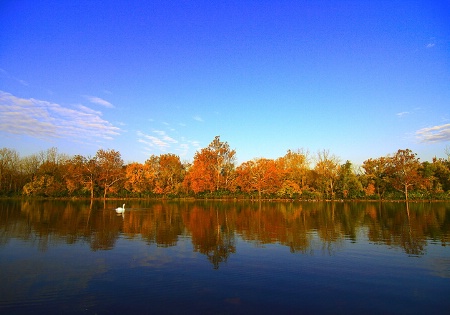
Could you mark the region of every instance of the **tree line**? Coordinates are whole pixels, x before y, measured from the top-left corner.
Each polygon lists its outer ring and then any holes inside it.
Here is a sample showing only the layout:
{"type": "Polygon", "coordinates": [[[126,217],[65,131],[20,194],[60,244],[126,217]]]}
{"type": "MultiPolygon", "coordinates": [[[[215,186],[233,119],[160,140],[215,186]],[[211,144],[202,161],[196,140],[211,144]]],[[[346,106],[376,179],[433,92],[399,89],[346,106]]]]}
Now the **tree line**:
{"type": "Polygon", "coordinates": [[[421,162],[415,153],[408,149],[400,149],[395,153],[380,157],[367,159],[360,167],[356,167],[348,160],[344,163],[336,156],[325,150],[319,151],[313,157],[306,149],[288,150],[284,156],[274,159],[258,158],[236,165],[236,151],[230,148],[229,144],[216,136],[208,146],[196,152],[192,163],[182,162],[179,156],[171,153],[150,156],[144,163],[136,162],[125,164],[119,151],[111,149],[99,149],[94,156],[68,155],[59,153],[56,147],[21,158],[16,150],[5,148],[0,149],[0,196],[22,196],[106,198],[171,198],[185,197],[206,198],[252,198],[257,199],[268,198],[312,200],[360,199],[388,200],[393,199],[450,199],[450,151],[446,152],[447,158],[433,158],[432,162],[421,162]]]}

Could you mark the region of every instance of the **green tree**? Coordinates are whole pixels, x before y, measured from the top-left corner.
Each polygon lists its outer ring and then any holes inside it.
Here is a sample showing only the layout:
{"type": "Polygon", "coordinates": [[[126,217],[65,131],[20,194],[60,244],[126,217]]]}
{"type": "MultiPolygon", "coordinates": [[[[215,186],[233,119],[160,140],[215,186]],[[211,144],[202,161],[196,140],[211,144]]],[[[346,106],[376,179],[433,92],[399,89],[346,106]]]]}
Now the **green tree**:
{"type": "Polygon", "coordinates": [[[353,167],[351,162],[347,160],[346,163],[340,166],[339,171],[338,178],[336,184],[336,189],[339,194],[341,198],[358,198],[363,189],[362,185],[357,176],[353,170],[353,167]]]}

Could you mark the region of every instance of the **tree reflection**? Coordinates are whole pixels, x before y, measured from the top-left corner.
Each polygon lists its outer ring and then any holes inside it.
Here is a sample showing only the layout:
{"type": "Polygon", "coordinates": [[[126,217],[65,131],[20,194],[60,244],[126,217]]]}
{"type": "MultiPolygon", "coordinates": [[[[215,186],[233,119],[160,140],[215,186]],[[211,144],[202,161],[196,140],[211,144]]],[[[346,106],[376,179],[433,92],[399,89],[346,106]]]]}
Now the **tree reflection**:
{"type": "Polygon", "coordinates": [[[230,254],[236,252],[235,239],[233,231],[230,227],[227,213],[227,209],[219,211],[219,206],[216,204],[212,204],[206,207],[202,207],[195,205],[185,213],[185,220],[186,226],[191,233],[192,242],[194,246],[194,250],[206,255],[208,259],[213,265],[214,269],[218,269],[221,262],[226,262],[230,254]]]}
{"type": "Polygon", "coordinates": [[[5,245],[13,238],[25,240],[43,251],[58,243],[74,244],[78,242],[87,242],[93,251],[112,249],[122,234],[127,238],[145,241],[150,246],[167,247],[176,246],[180,237],[189,237],[193,245],[193,250],[206,256],[216,270],[236,252],[236,239],[240,238],[259,247],[274,243],[284,245],[293,253],[311,254],[317,250],[332,254],[344,247],[346,241],[357,242],[366,237],[370,242],[400,248],[408,255],[420,256],[426,253],[428,242],[439,243],[446,247],[450,242],[450,203],[417,203],[313,202],[309,203],[275,202],[188,202],[130,201],[129,210],[124,217],[117,216],[114,210],[116,204],[108,200],[105,207],[102,201],[87,202],[75,201],[20,201],[2,200],[0,204],[0,246],[5,245]]]}

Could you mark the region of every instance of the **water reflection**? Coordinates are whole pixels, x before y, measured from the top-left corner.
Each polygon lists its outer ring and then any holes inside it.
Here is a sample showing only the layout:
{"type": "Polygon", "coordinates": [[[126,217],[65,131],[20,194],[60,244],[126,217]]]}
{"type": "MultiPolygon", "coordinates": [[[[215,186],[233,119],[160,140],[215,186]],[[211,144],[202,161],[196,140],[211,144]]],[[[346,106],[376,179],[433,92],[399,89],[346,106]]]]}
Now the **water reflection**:
{"type": "Polygon", "coordinates": [[[179,238],[190,238],[194,251],[204,254],[216,269],[236,251],[236,240],[238,236],[244,240],[258,246],[264,246],[275,243],[287,246],[292,253],[311,254],[318,250],[331,254],[341,248],[345,239],[356,243],[363,239],[374,243],[402,249],[407,255],[420,256],[425,253],[429,242],[446,246],[450,244],[450,205],[446,203],[415,203],[408,206],[404,203],[323,203],[215,202],[165,202],[133,201],[127,202],[127,212],[121,216],[115,213],[116,203],[69,201],[0,201],[0,244],[4,245],[13,239],[25,240],[42,251],[46,251],[50,245],[61,243],[72,244],[79,242],[88,243],[92,251],[112,249],[120,237],[142,240],[148,245],[155,244],[159,247],[169,247],[177,245],[179,238]]]}

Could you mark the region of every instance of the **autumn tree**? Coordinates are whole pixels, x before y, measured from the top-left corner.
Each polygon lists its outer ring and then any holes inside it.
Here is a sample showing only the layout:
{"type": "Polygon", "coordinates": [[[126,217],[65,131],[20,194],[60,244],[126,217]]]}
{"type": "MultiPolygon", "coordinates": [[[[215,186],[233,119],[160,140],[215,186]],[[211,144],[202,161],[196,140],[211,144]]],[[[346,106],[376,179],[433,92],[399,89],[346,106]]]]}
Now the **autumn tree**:
{"type": "Polygon", "coordinates": [[[393,187],[398,190],[404,193],[406,201],[408,198],[408,193],[409,189],[421,183],[422,179],[419,172],[420,165],[419,158],[416,157],[417,154],[408,149],[403,150],[399,149],[396,154],[388,159],[388,166],[387,170],[389,175],[389,180],[393,187]]]}
{"type": "Polygon", "coordinates": [[[184,180],[184,185],[195,193],[207,191],[215,191],[215,171],[213,166],[215,162],[214,159],[214,155],[211,151],[203,148],[200,152],[196,152],[193,163],[190,168],[184,180]]]}
{"type": "Polygon", "coordinates": [[[125,175],[126,179],[124,184],[124,188],[129,191],[135,193],[143,193],[147,191],[151,190],[150,184],[148,178],[148,169],[147,165],[135,162],[129,164],[126,166],[125,175]]]}
{"type": "Polygon", "coordinates": [[[340,193],[340,197],[345,198],[357,198],[363,190],[362,185],[357,176],[353,170],[353,167],[351,162],[347,160],[346,163],[341,165],[339,169],[337,182],[336,183],[336,191],[340,193]]]}
{"type": "Polygon", "coordinates": [[[147,178],[152,177],[153,181],[152,189],[154,193],[167,195],[168,194],[175,194],[180,191],[184,176],[184,167],[180,160],[179,156],[172,154],[163,154],[159,156],[152,155],[146,162],[145,166],[146,165],[148,169],[148,173],[147,178]]]}
{"type": "Polygon", "coordinates": [[[362,166],[369,181],[369,184],[373,184],[379,199],[382,199],[386,190],[388,182],[388,159],[384,157],[381,157],[373,159],[371,158],[364,161],[362,166]]]}
{"type": "Polygon", "coordinates": [[[287,196],[292,197],[296,194],[301,194],[303,190],[310,190],[308,177],[309,175],[309,163],[310,165],[309,154],[307,151],[300,150],[294,151],[288,150],[284,156],[277,159],[277,168],[282,181],[281,186],[277,194],[281,197],[287,196]]]}
{"type": "Polygon", "coordinates": [[[94,192],[96,183],[100,170],[97,159],[96,158],[86,157],[80,155],[76,155],[70,161],[69,159],[68,172],[69,174],[66,180],[66,184],[69,191],[72,193],[77,190],[88,190],[90,193],[90,198],[93,199],[94,197],[94,192]]]}
{"type": "Polygon", "coordinates": [[[32,179],[24,186],[23,190],[26,195],[32,195],[53,196],[62,195],[67,193],[65,182],[65,178],[68,176],[67,167],[68,156],[64,154],[59,154],[57,148],[53,147],[45,151],[41,151],[37,156],[38,162],[38,167],[32,179]]]}
{"type": "Polygon", "coordinates": [[[33,154],[28,156],[23,157],[20,161],[20,169],[25,178],[25,181],[31,181],[36,174],[37,174],[40,164],[41,164],[37,155],[33,154]]]}
{"type": "Polygon", "coordinates": [[[340,164],[339,163],[339,158],[334,155],[331,155],[327,149],[322,151],[318,151],[317,156],[317,161],[314,169],[318,177],[317,179],[319,188],[329,197],[334,198],[335,194],[335,185],[339,175],[340,164]]]}
{"type": "Polygon", "coordinates": [[[96,154],[95,159],[98,165],[99,169],[99,173],[98,180],[100,185],[103,189],[104,193],[102,198],[106,199],[107,192],[111,190],[115,184],[124,179],[123,160],[122,160],[120,152],[111,149],[107,150],[99,149],[96,154]]]}
{"type": "Polygon", "coordinates": [[[213,152],[215,162],[213,167],[216,175],[215,178],[215,182],[216,190],[223,189],[227,189],[229,185],[229,181],[232,174],[235,168],[235,157],[236,151],[230,149],[229,143],[220,141],[220,137],[216,136],[214,140],[210,144],[208,147],[209,150],[213,152]]]}
{"type": "Polygon", "coordinates": [[[288,150],[286,154],[282,157],[278,159],[281,164],[283,171],[283,180],[287,180],[291,181],[295,183],[302,189],[308,189],[308,174],[310,167],[310,163],[309,154],[307,151],[301,150],[294,151],[288,150]]]}
{"type": "Polygon", "coordinates": [[[7,194],[18,191],[19,168],[20,162],[19,153],[18,155],[17,151],[5,148],[1,148],[0,151],[0,194],[7,194]]]}
{"type": "Polygon", "coordinates": [[[242,191],[249,192],[257,191],[259,199],[261,199],[263,194],[268,194],[277,192],[281,186],[281,177],[276,161],[270,159],[261,158],[243,163],[236,169],[237,176],[235,181],[242,191]]]}
{"type": "Polygon", "coordinates": [[[231,150],[227,142],[220,141],[220,137],[216,136],[214,140],[210,143],[208,147],[201,149],[201,151],[196,153],[194,157],[194,161],[185,180],[190,182],[189,183],[190,188],[196,193],[206,191],[217,191],[220,189],[230,189],[230,180],[235,168],[235,150],[231,150]]]}

